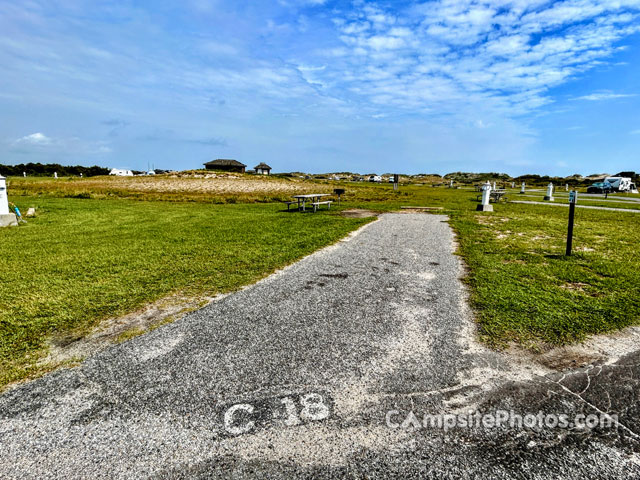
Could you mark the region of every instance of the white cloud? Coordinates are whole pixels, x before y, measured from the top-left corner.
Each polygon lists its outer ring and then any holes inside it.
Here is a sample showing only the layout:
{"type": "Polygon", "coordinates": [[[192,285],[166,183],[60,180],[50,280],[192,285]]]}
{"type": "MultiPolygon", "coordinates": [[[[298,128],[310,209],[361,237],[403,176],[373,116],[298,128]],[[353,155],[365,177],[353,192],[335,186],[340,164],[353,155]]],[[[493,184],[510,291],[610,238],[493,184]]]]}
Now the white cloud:
{"type": "Polygon", "coordinates": [[[635,94],[618,94],[610,92],[600,92],[598,93],[594,93],[576,98],[576,100],[598,101],[615,99],[633,97],[638,96],[635,94]]]}
{"type": "Polygon", "coordinates": [[[401,48],[404,44],[404,42],[401,38],[392,36],[373,36],[368,39],[367,44],[376,50],[388,50],[401,48]]]}
{"type": "MultiPolygon", "coordinates": [[[[333,56],[331,67],[320,73],[325,85],[334,85],[374,104],[373,108],[385,107],[427,112],[434,110],[444,113],[461,113],[480,108],[494,114],[511,116],[523,114],[552,102],[547,91],[603,63],[620,48],[616,43],[640,30],[640,25],[636,21],[640,0],[572,0],[551,4],[543,0],[434,0],[411,7],[403,15],[369,4],[333,20],[343,45],[340,54],[349,51],[350,55],[333,56]]],[[[630,95],[607,92],[584,96],[583,100],[602,100],[630,95]]]]}
{"type": "Polygon", "coordinates": [[[48,137],[42,133],[38,132],[20,138],[14,141],[15,144],[21,144],[41,146],[51,145],[53,143],[51,138],[48,137]]]}
{"type": "Polygon", "coordinates": [[[59,138],[52,138],[40,132],[37,132],[14,140],[8,144],[13,151],[24,153],[43,153],[47,152],[54,153],[61,153],[59,152],[85,154],[89,155],[110,153],[112,150],[105,141],[96,141],[84,140],[77,137],[59,138]]]}
{"type": "Polygon", "coordinates": [[[636,129],[638,130],[634,130],[630,132],[630,134],[635,135],[640,135],[640,129],[636,129]]]}

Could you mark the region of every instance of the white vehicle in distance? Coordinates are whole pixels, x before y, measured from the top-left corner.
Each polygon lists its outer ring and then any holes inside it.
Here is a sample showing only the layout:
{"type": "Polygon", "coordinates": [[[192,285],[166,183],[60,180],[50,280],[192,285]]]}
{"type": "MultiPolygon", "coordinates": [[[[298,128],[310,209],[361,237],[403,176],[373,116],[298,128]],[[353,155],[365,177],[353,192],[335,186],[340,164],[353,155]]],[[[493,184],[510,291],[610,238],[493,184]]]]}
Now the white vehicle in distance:
{"type": "Polygon", "coordinates": [[[632,192],[637,193],[637,189],[635,185],[629,177],[608,177],[603,180],[610,184],[614,192],[632,192]]]}
{"type": "Polygon", "coordinates": [[[368,181],[371,182],[381,183],[382,181],[382,177],[378,175],[372,175],[368,177],[368,181]]]}

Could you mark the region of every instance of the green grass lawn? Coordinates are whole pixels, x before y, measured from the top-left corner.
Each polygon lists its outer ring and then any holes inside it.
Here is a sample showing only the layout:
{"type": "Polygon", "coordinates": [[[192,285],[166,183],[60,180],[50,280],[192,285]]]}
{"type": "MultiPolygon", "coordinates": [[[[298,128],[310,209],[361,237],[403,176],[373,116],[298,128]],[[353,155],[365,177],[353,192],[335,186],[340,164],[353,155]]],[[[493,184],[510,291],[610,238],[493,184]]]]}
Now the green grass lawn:
{"type": "MultiPolygon", "coordinates": [[[[0,258],[0,386],[47,370],[35,362],[46,353],[46,339],[60,334],[81,335],[107,317],[118,316],[177,291],[192,296],[225,292],[249,284],[325,245],[330,244],[368,220],[343,218],[338,212],[349,207],[391,212],[403,206],[440,206],[458,235],[459,253],[468,265],[467,284],[482,340],[498,348],[513,343],[535,350],[578,341],[591,334],[607,332],[640,322],[640,260],[639,251],[640,213],[577,209],[573,257],[564,257],[568,209],[551,206],[499,203],[492,213],[476,213],[476,191],[425,186],[402,186],[397,193],[388,185],[319,182],[318,188],[343,187],[347,190],[341,206],[314,214],[283,213],[281,204],[263,203],[219,204],[220,193],[213,200],[202,194],[180,203],[173,194],[164,199],[161,191],[153,193],[153,201],[141,200],[137,192],[132,198],[64,198],[77,187],[71,185],[62,193],[39,193],[43,187],[33,179],[34,194],[11,198],[23,210],[37,205],[39,215],[21,227],[0,230],[0,258]]],[[[635,208],[618,202],[615,207],[635,208]]]]}
{"type": "Polygon", "coordinates": [[[470,270],[467,281],[471,287],[471,296],[482,336],[490,343],[499,346],[513,341],[537,350],[550,345],[560,345],[581,340],[587,335],[606,332],[640,323],[640,261],[637,236],[640,231],[640,214],[582,209],[577,209],[574,236],[574,255],[565,258],[568,209],[533,205],[506,204],[495,207],[495,213],[470,214],[463,212],[453,213],[451,222],[458,233],[461,252],[470,270]]]}
{"type": "MultiPolygon", "coordinates": [[[[535,351],[582,340],[590,334],[604,333],[640,323],[640,239],[640,214],[632,212],[616,212],[577,208],[574,235],[574,255],[565,258],[568,209],[553,206],[500,203],[494,206],[495,212],[479,213],[475,212],[477,192],[469,190],[410,186],[393,195],[388,187],[383,202],[377,201],[372,193],[362,194],[355,204],[360,207],[386,211],[405,205],[442,207],[458,236],[459,252],[468,267],[468,273],[465,279],[470,288],[471,301],[483,340],[498,348],[513,342],[535,351]]],[[[602,205],[629,208],[625,203],[602,205]]],[[[509,196],[517,201],[518,193],[509,196]]]]}
{"type": "Polygon", "coordinates": [[[24,211],[30,206],[37,206],[40,215],[19,228],[8,228],[0,230],[0,386],[42,370],[34,364],[45,352],[43,348],[48,337],[65,333],[80,335],[105,318],[120,315],[174,292],[190,295],[213,294],[230,291],[255,281],[279,268],[337,240],[367,221],[324,214],[286,214],[278,204],[217,205],[200,203],[147,202],[117,199],[97,200],[36,197],[12,197],[13,201],[24,211]]]}

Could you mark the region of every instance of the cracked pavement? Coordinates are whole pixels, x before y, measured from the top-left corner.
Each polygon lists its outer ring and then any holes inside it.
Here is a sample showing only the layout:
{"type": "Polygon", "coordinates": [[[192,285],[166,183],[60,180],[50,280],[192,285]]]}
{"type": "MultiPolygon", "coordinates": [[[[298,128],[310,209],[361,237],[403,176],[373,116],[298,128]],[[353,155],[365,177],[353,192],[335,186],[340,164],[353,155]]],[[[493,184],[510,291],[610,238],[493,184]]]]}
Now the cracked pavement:
{"type": "Polygon", "coordinates": [[[462,264],[454,253],[454,237],[444,215],[386,214],[347,238],[243,290],[227,296],[178,321],[95,355],[75,369],[61,370],[0,395],[0,478],[527,478],[600,479],[640,478],[639,436],[640,352],[579,369],[555,373],[526,361],[486,349],[476,341],[462,283],[462,264]],[[526,428],[518,426],[438,428],[424,422],[424,415],[488,413],[511,410],[519,415],[598,415],[615,421],[611,426],[526,428]]]}

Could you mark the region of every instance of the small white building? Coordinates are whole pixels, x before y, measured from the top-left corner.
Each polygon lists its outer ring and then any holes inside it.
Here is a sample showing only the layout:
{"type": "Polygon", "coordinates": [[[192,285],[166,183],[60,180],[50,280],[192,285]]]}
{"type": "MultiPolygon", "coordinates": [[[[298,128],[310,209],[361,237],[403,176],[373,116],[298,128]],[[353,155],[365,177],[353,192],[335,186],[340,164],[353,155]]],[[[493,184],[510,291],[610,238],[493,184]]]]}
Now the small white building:
{"type": "Polygon", "coordinates": [[[133,172],[130,170],[118,169],[114,168],[110,171],[109,175],[120,176],[134,176],[133,172]]]}

